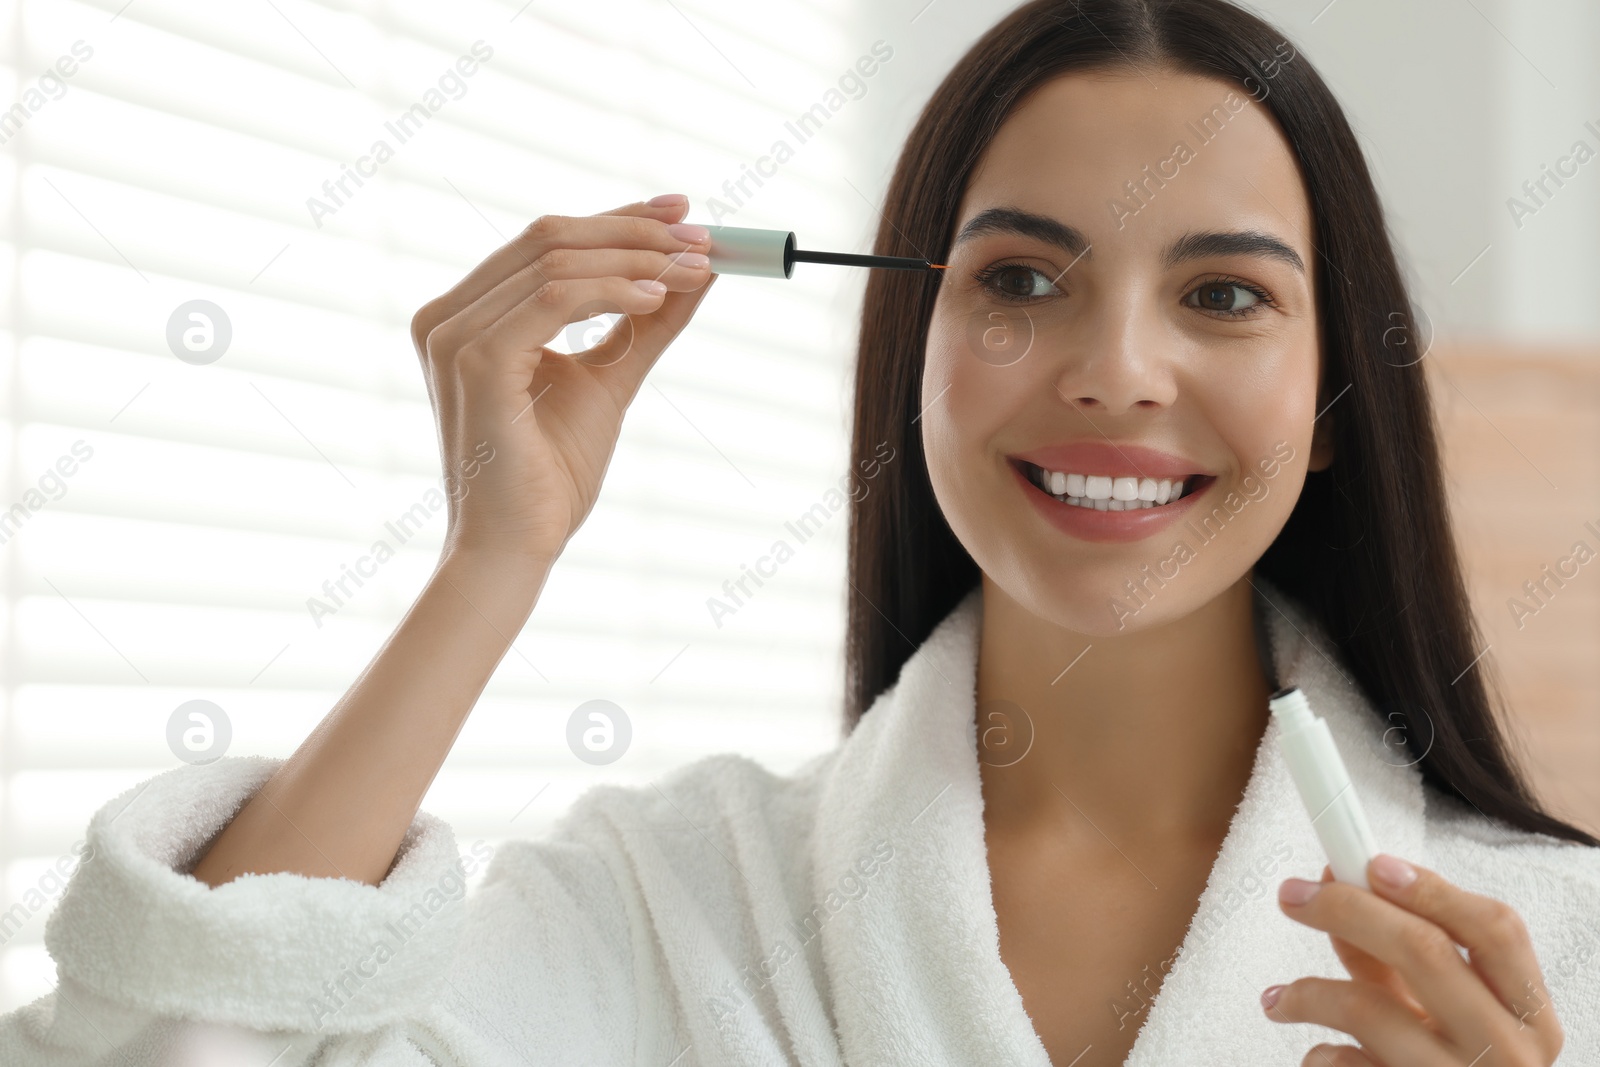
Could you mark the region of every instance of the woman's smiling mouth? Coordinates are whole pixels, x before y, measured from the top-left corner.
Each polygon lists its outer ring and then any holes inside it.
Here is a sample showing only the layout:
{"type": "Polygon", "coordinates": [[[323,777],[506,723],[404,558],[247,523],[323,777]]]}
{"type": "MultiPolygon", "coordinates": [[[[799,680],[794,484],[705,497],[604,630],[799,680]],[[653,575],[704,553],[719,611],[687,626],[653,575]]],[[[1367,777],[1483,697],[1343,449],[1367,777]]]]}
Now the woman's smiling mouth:
{"type": "Polygon", "coordinates": [[[1201,489],[1215,478],[1202,474],[1158,479],[1136,474],[1093,474],[1049,470],[1024,460],[1015,460],[1029,481],[1057,500],[1074,506],[1103,511],[1141,510],[1164,506],[1201,489]]]}
{"type": "Polygon", "coordinates": [[[1023,492],[1051,525],[1077,539],[1098,542],[1134,541],[1153,535],[1189,511],[1217,479],[1216,475],[1200,470],[1198,463],[1172,454],[1132,444],[1117,445],[1104,442],[1081,442],[1070,445],[1051,446],[1005,457],[1023,492]]]}

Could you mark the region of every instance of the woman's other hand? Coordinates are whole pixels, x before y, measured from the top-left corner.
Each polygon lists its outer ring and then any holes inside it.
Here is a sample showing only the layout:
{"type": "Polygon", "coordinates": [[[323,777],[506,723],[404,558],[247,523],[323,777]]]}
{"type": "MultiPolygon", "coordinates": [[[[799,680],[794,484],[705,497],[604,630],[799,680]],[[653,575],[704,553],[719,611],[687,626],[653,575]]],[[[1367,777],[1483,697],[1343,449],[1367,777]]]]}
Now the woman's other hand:
{"type": "Polygon", "coordinates": [[[1289,878],[1280,888],[1280,906],[1290,918],[1327,933],[1353,981],[1307,977],[1267,990],[1262,999],[1270,1019],[1286,1022],[1310,1022],[1351,1033],[1361,1047],[1317,1044],[1301,1062],[1309,1067],[1551,1067],[1565,1042],[1522,917],[1504,902],[1461,889],[1434,872],[1381,854],[1367,866],[1372,892],[1334,880],[1328,867],[1319,883],[1289,878]]]}

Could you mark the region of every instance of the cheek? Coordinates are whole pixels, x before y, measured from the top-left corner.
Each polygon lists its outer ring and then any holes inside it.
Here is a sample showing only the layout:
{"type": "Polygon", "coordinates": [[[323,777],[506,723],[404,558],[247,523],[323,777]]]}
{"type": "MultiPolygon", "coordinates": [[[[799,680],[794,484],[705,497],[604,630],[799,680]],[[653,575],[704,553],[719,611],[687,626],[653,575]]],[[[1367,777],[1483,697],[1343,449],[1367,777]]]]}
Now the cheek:
{"type": "Polygon", "coordinates": [[[974,357],[963,330],[937,318],[930,325],[918,421],[930,482],[939,509],[957,539],[986,571],[992,571],[1010,551],[1005,523],[995,521],[1013,502],[1016,488],[998,443],[1009,429],[1014,429],[1030,406],[1037,406],[1037,385],[1029,382],[1028,360],[1000,367],[974,357]]]}
{"type": "Polygon", "coordinates": [[[1207,422],[1221,434],[1239,464],[1239,474],[1260,473],[1260,463],[1279,459],[1286,449],[1293,449],[1302,474],[1312,435],[1318,380],[1317,356],[1314,345],[1308,344],[1287,350],[1278,359],[1262,360],[1250,372],[1220,376],[1201,385],[1207,422]]]}
{"type": "Polygon", "coordinates": [[[1038,390],[1049,388],[1048,382],[1036,381],[1039,361],[1024,358],[1001,365],[979,358],[971,351],[972,339],[960,322],[936,318],[930,329],[921,391],[919,423],[933,485],[959,491],[963,485],[992,484],[1005,461],[993,444],[1009,427],[1014,427],[1030,406],[1038,406],[1038,390]]]}
{"type": "Polygon", "coordinates": [[[1192,515],[1204,547],[1197,567],[1185,568],[1223,584],[1254,563],[1278,535],[1298,499],[1305,480],[1316,404],[1317,371],[1314,345],[1285,351],[1281,358],[1260,360],[1250,372],[1219,375],[1195,382],[1193,394],[1203,412],[1203,421],[1219,434],[1235,464],[1227,481],[1214,487],[1205,513],[1192,515]]]}

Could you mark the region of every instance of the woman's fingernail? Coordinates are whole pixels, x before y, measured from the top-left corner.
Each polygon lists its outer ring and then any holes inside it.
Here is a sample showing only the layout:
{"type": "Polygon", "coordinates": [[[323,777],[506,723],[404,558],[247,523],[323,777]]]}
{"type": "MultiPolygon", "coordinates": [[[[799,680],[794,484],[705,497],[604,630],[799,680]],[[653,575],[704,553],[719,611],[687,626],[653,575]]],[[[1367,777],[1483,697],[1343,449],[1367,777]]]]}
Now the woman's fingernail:
{"type": "Polygon", "coordinates": [[[1293,905],[1302,905],[1312,899],[1320,889],[1320,883],[1311,882],[1295,878],[1289,878],[1280,885],[1280,901],[1293,905]]]}
{"type": "Polygon", "coordinates": [[[672,194],[662,194],[652,198],[647,202],[651,206],[662,207],[687,204],[687,197],[683,194],[674,193],[672,194]]]}
{"type": "Polygon", "coordinates": [[[693,244],[708,242],[710,235],[708,229],[702,225],[682,223],[668,225],[669,233],[680,240],[693,244]]]}
{"type": "Polygon", "coordinates": [[[1278,999],[1284,986],[1280,984],[1268,987],[1261,995],[1261,1001],[1263,1008],[1269,1010],[1274,1006],[1278,999]]]}
{"type": "Polygon", "coordinates": [[[633,283],[645,293],[656,296],[664,294],[667,288],[664,283],[656,280],[637,280],[633,283]]]}
{"type": "Polygon", "coordinates": [[[1417,879],[1417,871],[1409,864],[1389,854],[1380,854],[1372,861],[1372,870],[1374,875],[1391,888],[1403,889],[1417,879]]]}

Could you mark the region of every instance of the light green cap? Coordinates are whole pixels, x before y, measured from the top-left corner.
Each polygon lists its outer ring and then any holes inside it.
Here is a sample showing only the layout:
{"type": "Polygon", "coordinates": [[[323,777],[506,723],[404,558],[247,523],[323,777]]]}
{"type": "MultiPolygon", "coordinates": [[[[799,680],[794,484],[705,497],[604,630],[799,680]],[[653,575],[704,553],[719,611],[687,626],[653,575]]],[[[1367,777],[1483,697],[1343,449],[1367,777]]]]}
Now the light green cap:
{"type": "Polygon", "coordinates": [[[789,257],[795,247],[795,234],[790,231],[724,226],[705,226],[710,233],[710,268],[714,273],[763,277],[790,278],[793,264],[789,257]]]}

